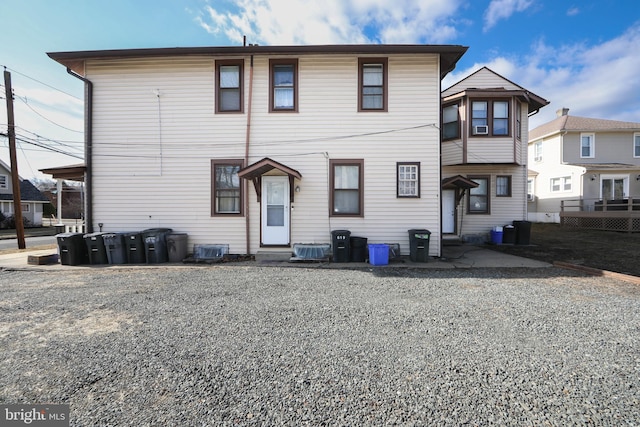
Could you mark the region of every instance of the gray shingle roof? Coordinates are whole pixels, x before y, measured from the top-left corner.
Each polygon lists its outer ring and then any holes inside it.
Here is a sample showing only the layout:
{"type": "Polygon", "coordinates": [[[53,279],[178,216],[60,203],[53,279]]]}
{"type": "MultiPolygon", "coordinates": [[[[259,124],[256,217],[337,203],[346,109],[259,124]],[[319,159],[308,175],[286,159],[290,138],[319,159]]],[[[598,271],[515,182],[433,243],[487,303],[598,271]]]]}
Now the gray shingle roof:
{"type": "MultiPolygon", "coordinates": [[[[21,201],[26,202],[32,202],[36,201],[45,202],[50,202],[48,198],[41,193],[30,181],[26,180],[22,180],[20,183],[20,195],[21,201]]],[[[13,200],[13,194],[0,194],[0,200],[13,200]]]]}
{"type": "Polygon", "coordinates": [[[564,131],[585,131],[589,132],[606,131],[640,131],[640,123],[619,121],[602,119],[597,119],[573,116],[568,115],[564,115],[544,124],[540,125],[529,132],[529,142],[542,137],[548,135],[564,131]]]}

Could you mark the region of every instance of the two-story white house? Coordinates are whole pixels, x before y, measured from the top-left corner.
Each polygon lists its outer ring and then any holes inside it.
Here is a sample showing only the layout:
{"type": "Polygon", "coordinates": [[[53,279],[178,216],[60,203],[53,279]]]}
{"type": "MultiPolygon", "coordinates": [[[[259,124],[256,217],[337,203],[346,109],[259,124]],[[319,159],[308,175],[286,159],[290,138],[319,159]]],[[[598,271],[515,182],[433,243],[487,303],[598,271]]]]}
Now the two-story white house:
{"type": "Polygon", "coordinates": [[[442,231],[444,236],[456,236],[464,238],[475,236],[486,236],[493,227],[507,225],[527,219],[527,153],[529,117],[547,105],[548,101],[487,68],[483,67],[459,82],[444,90],[442,95],[442,231]]]}
{"type": "Polygon", "coordinates": [[[282,250],[296,243],[329,243],[332,230],[350,230],[352,235],[367,237],[369,243],[399,243],[403,256],[409,253],[408,229],[418,228],[431,230],[429,256],[441,255],[441,173],[440,169],[441,79],[453,69],[467,47],[454,45],[382,45],[250,46],[232,47],[166,48],[48,53],[86,84],[86,218],[88,230],[131,231],[163,226],[189,235],[189,244],[227,243],[232,254],[282,250]]]}
{"type": "Polygon", "coordinates": [[[601,210],[603,201],[620,203],[631,197],[637,201],[640,197],[640,123],[618,121],[571,116],[567,107],[558,110],[555,119],[532,130],[529,139],[529,217],[532,221],[545,222],[559,222],[563,201],[568,209],[590,211],[601,210]]]}

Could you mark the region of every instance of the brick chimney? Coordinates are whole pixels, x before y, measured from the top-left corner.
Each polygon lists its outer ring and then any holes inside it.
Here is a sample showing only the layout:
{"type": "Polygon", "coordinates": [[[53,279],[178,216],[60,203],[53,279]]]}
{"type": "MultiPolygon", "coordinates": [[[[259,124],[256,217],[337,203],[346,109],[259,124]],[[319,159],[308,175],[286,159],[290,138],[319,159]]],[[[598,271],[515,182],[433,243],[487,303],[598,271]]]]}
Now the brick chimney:
{"type": "Polygon", "coordinates": [[[564,107],[560,109],[559,109],[556,111],[557,117],[567,116],[569,111],[569,108],[564,107]]]}

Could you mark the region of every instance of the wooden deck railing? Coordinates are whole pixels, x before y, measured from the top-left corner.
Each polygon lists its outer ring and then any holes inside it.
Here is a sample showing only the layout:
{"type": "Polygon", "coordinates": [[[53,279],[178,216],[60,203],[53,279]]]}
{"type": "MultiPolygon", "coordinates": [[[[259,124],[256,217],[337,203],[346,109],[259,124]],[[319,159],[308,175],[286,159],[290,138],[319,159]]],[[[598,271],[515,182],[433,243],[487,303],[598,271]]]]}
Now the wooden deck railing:
{"type": "Polygon", "coordinates": [[[611,200],[599,199],[577,199],[561,201],[561,208],[560,217],[561,225],[569,227],[631,232],[640,232],[640,197],[630,197],[626,199],[611,200]]]}

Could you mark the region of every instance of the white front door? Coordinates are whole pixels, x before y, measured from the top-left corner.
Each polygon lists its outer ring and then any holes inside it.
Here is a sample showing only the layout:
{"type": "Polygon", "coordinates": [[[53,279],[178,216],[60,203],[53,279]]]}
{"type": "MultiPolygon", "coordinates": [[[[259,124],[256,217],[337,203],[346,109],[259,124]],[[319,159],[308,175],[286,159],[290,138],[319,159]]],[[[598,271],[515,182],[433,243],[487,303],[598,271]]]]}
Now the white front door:
{"type": "Polygon", "coordinates": [[[289,202],[290,198],[289,189],[289,178],[285,176],[262,176],[261,215],[262,239],[262,245],[289,245],[290,209],[289,202]]]}
{"type": "Polygon", "coordinates": [[[455,232],[455,198],[456,193],[455,190],[442,190],[442,234],[455,232]]]}

